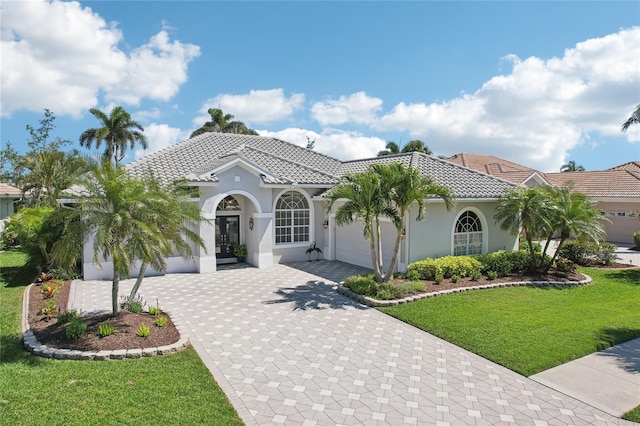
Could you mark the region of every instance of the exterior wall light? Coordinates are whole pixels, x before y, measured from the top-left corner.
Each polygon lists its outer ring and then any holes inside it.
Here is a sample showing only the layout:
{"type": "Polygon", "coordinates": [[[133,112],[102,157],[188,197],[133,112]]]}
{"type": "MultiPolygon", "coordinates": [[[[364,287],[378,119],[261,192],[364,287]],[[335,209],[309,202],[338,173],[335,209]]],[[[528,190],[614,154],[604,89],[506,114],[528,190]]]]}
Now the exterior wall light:
{"type": "Polygon", "coordinates": [[[329,223],[328,219],[325,219],[323,223],[324,230],[325,229],[327,229],[329,225],[329,223]]]}
{"type": "Polygon", "coordinates": [[[249,220],[249,229],[252,231],[254,228],[254,219],[252,216],[249,220]]]}

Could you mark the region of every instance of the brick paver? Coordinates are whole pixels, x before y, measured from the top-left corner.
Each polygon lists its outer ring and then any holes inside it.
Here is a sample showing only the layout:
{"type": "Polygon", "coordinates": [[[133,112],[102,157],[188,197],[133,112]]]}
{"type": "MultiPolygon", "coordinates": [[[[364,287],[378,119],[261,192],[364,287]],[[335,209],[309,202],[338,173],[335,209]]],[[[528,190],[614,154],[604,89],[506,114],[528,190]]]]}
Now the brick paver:
{"type": "MultiPolygon", "coordinates": [[[[179,315],[187,328],[191,342],[247,425],[360,425],[631,425],[572,398],[559,393],[456,346],[340,295],[330,285],[361,270],[338,262],[319,261],[275,266],[271,268],[228,267],[211,274],[176,274],[145,279],[140,292],[146,301],[179,315]]],[[[110,282],[75,282],[71,303],[84,312],[109,310],[110,282]]],[[[122,283],[122,295],[131,287],[133,279],[122,283]]]]}

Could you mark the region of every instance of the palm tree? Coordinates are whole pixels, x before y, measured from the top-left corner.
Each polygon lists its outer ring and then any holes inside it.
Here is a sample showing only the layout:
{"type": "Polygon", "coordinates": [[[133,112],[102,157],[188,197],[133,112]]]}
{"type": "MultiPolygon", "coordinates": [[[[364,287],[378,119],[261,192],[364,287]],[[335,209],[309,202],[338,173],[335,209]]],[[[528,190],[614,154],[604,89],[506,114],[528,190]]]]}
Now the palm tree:
{"type": "Polygon", "coordinates": [[[194,224],[192,212],[183,212],[182,208],[186,206],[161,193],[158,184],[144,179],[134,178],[128,175],[123,167],[113,164],[105,158],[101,163],[94,160],[87,160],[87,172],[76,181],[83,195],[74,195],[75,205],[61,209],[64,227],[63,236],[54,247],[53,260],[62,265],[73,265],[79,261],[81,255],[78,250],[88,238],[93,237],[94,243],[93,262],[100,267],[100,260],[112,259],[113,267],[112,294],[112,310],[114,317],[118,311],[118,295],[120,276],[128,276],[135,260],[142,260],[143,264],[150,264],[162,270],[165,266],[159,255],[165,255],[174,249],[181,253],[187,251],[186,246],[178,240],[180,232],[186,232],[185,236],[193,240],[194,234],[189,231],[194,224]],[[183,218],[188,220],[184,223],[179,223],[183,218]]]}
{"type": "Polygon", "coordinates": [[[640,104],[638,104],[635,110],[632,114],[622,125],[622,132],[626,132],[627,129],[633,124],[640,124],[640,104]]]}
{"type": "Polygon", "coordinates": [[[538,265],[537,258],[534,246],[533,241],[543,235],[548,235],[551,228],[551,221],[552,209],[550,201],[541,188],[529,188],[520,187],[508,190],[500,197],[494,218],[496,223],[500,222],[500,225],[503,230],[510,230],[513,235],[522,234],[526,240],[531,258],[531,271],[537,270],[538,265]]]}
{"type": "Polygon", "coordinates": [[[398,144],[392,141],[390,141],[385,145],[385,150],[381,151],[379,151],[377,155],[378,157],[382,156],[398,154],[400,153],[400,149],[398,144]]]}
{"type": "Polygon", "coordinates": [[[148,147],[146,138],[143,133],[144,129],[138,122],[132,120],[130,115],[121,105],[113,108],[109,116],[103,112],[96,108],[89,109],[91,113],[100,120],[102,127],[89,129],[82,133],[80,137],[80,145],[89,148],[95,143],[95,147],[99,148],[103,140],[106,145],[104,153],[104,157],[108,159],[114,158],[117,166],[125,155],[128,145],[132,150],[138,142],[144,150],[148,147]]]}
{"type": "Polygon", "coordinates": [[[253,130],[248,128],[243,122],[237,121],[233,121],[234,116],[230,114],[225,114],[220,108],[210,108],[208,110],[211,120],[204,123],[200,128],[195,130],[190,136],[192,138],[201,134],[209,132],[220,133],[231,133],[238,134],[257,135],[258,133],[253,130]]]}
{"type": "Polygon", "coordinates": [[[381,177],[381,182],[387,182],[391,189],[388,193],[392,206],[397,210],[393,220],[397,233],[392,258],[383,279],[385,282],[390,280],[395,267],[403,234],[406,228],[405,220],[407,212],[413,204],[417,202],[418,210],[416,220],[423,220],[426,213],[426,198],[437,197],[443,200],[448,211],[452,209],[455,203],[454,195],[451,190],[434,182],[433,178],[422,176],[418,170],[399,163],[395,163],[387,165],[373,165],[371,169],[381,177]]]}
{"type": "Polygon", "coordinates": [[[552,205],[552,212],[550,220],[550,226],[545,247],[545,252],[554,236],[559,236],[559,241],[556,251],[548,263],[544,267],[545,273],[551,267],[566,240],[572,237],[579,239],[589,239],[597,242],[605,239],[606,233],[602,221],[607,220],[596,207],[597,202],[593,201],[585,194],[573,191],[568,187],[555,188],[548,186],[543,189],[552,205]]]}
{"type": "Polygon", "coordinates": [[[384,198],[380,184],[380,176],[370,170],[362,173],[351,174],[343,176],[340,183],[328,191],[325,197],[327,204],[326,209],[328,213],[337,201],[345,200],[344,204],[340,205],[336,212],[336,224],[340,226],[353,223],[356,219],[361,221],[363,225],[363,236],[369,240],[371,258],[376,282],[382,282],[383,278],[380,261],[375,245],[376,235],[379,242],[379,227],[375,222],[383,212],[393,217],[394,212],[388,208],[389,203],[384,198]]]}
{"type": "Polygon", "coordinates": [[[585,171],[585,169],[582,165],[578,165],[575,161],[572,160],[565,164],[560,168],[560,172],[578,172],[585,171]]]}
{"type": "Polygon", "coordinates": [[[402,148],[402,153],[415,152],[420,152],[424,153],[428,155],[432,155],[432,152],[429,147],[425,145],[423,141],[419,140],[413,140],[409,142],[402,148]]]}

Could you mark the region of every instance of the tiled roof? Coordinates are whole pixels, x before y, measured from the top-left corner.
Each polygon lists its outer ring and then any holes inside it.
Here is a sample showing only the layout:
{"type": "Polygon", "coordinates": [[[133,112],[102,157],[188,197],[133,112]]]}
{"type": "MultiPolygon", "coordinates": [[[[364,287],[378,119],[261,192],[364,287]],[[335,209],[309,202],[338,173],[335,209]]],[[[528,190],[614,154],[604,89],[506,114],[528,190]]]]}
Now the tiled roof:
{"type": "Polygon", "coordinates": [[[256,136],[219,133],[205,133],[135,161],[126,167],[132,175],[143,176],[147,170],[152,170],[155,175],[165,182],[186,178],[195,181],[215,181],[214,177],[205,177],[199,176],[235,158],[243,159],[259,168],[269,171],[273,178],[264,178],[266,183],[290,183],[328,185],[338,182],[341,165],[339,160],[296,145],[273,138],[256,136]]]}
{"type": "Polygon", "coordinates": [[[640,161],[633,161],[608,169],[609,170],[626,170],[634,172],[640,173],[640,161]]]}
{"type": "Polygon", "coordinates": [[[504,179],[517,184],[522,184],[535,173],[545,179],[545,174],[525,166],[502,159],[494,156],[481,154],[460,153],[446,159],[447,161],[504,179]]]}
{"type": "Polygon", "coordinates": [[[9,184],[5,183],[0,183],[0,197],[6,198],[7,197],[18,197],[22,196],[22,191],[19,189],[9,184]]]}
{"type": "Polygon", "coordinates": [[[501,196],[505,189],[514,188],[514,184],[505,180],[442,160],[422,153],[414,152],[366,159],[350,161],[343,163],[343,173],[352,173],[364,171],[372,164],[387,164],[397,162],[416,168],[424,175],[433,177],[438,184],[445,186],[453,191],[457,199],[486,198],[497,198],[501,196]]]}
{"type": "Polygon", "coordinates": [[[640,198],[640,173],[624,169],[613,169],[602,171],[568,172],[558,173],[547,173],[546,175],[550,183],[555,186],[570,186],[574,189],[591,197],[598,198],[640,198]]]}

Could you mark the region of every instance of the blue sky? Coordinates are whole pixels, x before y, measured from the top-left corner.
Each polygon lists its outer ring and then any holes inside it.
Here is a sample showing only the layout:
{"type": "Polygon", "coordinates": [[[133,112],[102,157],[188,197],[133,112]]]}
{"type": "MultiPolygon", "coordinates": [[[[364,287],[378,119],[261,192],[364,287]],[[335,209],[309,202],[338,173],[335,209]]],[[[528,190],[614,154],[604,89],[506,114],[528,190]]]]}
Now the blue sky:
{"type": "Polygon", "coordinates": [[[621,135],[620,125],[640,102],[640,1],[613,2],[168,2],[2,2],[1,141],[26,150],[26,124],[36,125],[45,107],[57,114],[56,136],[76,142],[81,132],[99,124],[87,110],[96,107],[108,112],[114,105],[123,105],[145,128],[150,148],[129,153],[128,161],[178,142],[205,121],[207,108],[220,107],[262,134],[304,145],[307,137],[315,140],[318,151],[344,159],[374,156],[390,139],[401,144],[420,138],[439,156],[463,152],[491,154],[545,171],[556,171],[570,159],[592,170],[605,169],[625,162],[640,160],[640,125],[621,135]]]}

